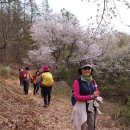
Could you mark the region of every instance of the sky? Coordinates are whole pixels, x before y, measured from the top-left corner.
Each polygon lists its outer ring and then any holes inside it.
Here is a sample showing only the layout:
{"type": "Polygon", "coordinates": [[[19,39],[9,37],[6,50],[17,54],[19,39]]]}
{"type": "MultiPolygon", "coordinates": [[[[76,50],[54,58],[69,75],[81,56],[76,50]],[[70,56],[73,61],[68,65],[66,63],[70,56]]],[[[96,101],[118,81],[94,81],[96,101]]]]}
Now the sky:
{"type": "MultiPolygon", "coordinates": [[[[87,19],[92,16],[95,16],[96,15],[96,11],[97,7],[96,4],[95,4],[92,2],[88,3],[87,1],[89,0],[83,0],[83,2],[80,0],[47,0],[49,1],[49,5],[53,10],[53,11],[58,13],[61,9],[65,8],[66,9],[75,15],[76,15],[79,20],[81,25],[83,26],[87,26],[88,24],[87,19]]],[[[117,2],[117,4],[116,2],[117,8],[122,20],[123,20],[123,23],[130,25],[130,9],[128,9],[124,6],[123,5],[123,4],[117,2]]],[[[118,31],[125,32],[130,34],[130,27],[129,27],[124,26],[124,24],[122,24],[120,18],[118,17],[119,18],[114,18],[112,21],[113,24],[118,31]]],[[[40,2],[45,0],[43,0],[37,0],[39,4],[40,3],[42,3],[40,2]]]]}

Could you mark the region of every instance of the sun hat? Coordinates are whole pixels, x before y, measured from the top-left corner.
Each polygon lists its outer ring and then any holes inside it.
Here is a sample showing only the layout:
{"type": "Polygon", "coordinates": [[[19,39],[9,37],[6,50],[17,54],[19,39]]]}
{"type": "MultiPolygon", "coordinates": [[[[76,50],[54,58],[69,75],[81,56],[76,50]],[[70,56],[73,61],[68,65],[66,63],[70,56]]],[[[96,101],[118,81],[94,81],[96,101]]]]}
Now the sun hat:
{"type": "Polygon", "coordinates": [[[82,69],[86,67],[93,68],[92,65],[88,64],[86,64],[79,67],[82,69]]]}
{"type": "Polygon", "coordinates": [[[87,62],[85,61],[87,60],[82,60],[80,63],[80,68],[79,66],[78,72],[81,76],[82,72],[82,69],[86,67],[90,68],[92,71],[91,73],[93,73],[93,69],[94,70],[92,65],[87,62]]]}
{"type": "Polygon", "coordinates": [[[45,72],[45,71],[49,71],[49,67],[47,66],[43,66],[42,70],[45,72]]]}

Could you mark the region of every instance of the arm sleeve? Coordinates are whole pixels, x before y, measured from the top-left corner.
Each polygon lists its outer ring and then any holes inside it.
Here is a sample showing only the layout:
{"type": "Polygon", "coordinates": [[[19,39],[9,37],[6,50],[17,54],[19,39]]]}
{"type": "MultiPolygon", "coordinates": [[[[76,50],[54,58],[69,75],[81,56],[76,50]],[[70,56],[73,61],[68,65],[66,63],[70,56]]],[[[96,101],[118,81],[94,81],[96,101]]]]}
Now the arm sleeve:
{"type": "Polygon", "coordinates": [[[32,81],[33,79],[33,77],[31,72],[29,72],[29,76],[32,81]]]}
{"type": "Polygon", "coordinates": [[[73,85],[74,91],[74,95],[77,101],[87,101],[91,100],[91,95],[84,96],[80,95],[80,90],[78,89],[80,89],[79,85],[78,80],[75,80],[73,85]]]}

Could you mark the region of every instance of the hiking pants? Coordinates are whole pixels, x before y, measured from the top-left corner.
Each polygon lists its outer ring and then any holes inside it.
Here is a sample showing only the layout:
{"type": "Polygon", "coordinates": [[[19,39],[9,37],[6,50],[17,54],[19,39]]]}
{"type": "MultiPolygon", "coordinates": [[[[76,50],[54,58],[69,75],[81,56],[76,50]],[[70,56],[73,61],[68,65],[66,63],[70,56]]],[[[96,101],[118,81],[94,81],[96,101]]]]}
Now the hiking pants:
{"type": "Polygon", "coordinates": [[[45,87],[41,87],[41,93],[44,100],[44,105],[49,105],[51,98],[51,93],[52,87],[47,87],[43,86],[45,87]]]}
{"type": "Polygon", "coordinates": [[[38,88],[37,84],[33,84],[34,88],[34,94],[35,96],[37,92],[38,94],[39,86],[38,88]]]}
{"type": "Polygon", "coordinates": [[[36,88],[36,92],[38,95],[39,88],[38,84],[36,88]]]}
{"type": "Polygon", "coordinates": [[[28,94],[29,85],[29,81],[27,80],[23,80],[22,82],[25,95],[26,94],[28,94]]]}
{"type": "Polygon", "coordinates": [[[87,122],[83,123],[82,127],[81,125],[81,130],[94,130],[94,116],[95,112],[91,113],[87,113],[87,122]]]}
{"type": "Polygon", "coordinates": [[[20,86],[22,86],[22,80],[20,79],[19,78],[20,82],[20,86]]]}

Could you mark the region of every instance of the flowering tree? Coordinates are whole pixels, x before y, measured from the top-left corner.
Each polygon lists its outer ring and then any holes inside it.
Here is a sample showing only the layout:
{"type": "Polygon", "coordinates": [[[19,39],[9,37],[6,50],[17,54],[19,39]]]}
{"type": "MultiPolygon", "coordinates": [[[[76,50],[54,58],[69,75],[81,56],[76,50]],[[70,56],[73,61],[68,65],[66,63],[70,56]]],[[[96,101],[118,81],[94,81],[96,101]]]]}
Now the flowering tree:
{"type": "Polygon", "coordinates": [[[130,40],[130,36],[121,33],[117,33],[116,35],[113,34],[109,35],[107,34],[106,36],[102,37],[102,39],[100,43],[100,46],[102,51],[98,62],[98,68],[99,72],[102,72],[102,75],[99,74],[99,76],[100,76],[106,79],[110,79],[114,81],[118,81],[122,79],[122,80],[127,78],[129,77],[130,65],[130,58],[129,60],[130,54],[130,43],[129,45],[130,40]],[[103,76],[104,74],[104,77],[103,76]]]}
{"type": "Polygon", "coordinates": [[[89,28],[85,30],[78,24],[74,24],[73,20],[67,19],[63,16],[59,14],[51,14],[48,19],[40,19],[36,21],[33,25],[31,29],[31,33],[32,37],[35,42],[36,49],[29,51],[28,55],[28,59],[26,59],[26,63],[28,61],[34,64],[47,64],[55,68],[56,72],[62,68],[72,69],[75,66],[79,65],[79,61],[85,60],[89,63],[91,64],[95,64],[98,69],[99,72],[104,72],[106,78],[111,76],[109,75],[112,75],[118,77],[119,73],[120,73],[120,75],[122,70],[126,70],[126,68],[129,68],[129,56],[128,58],[129,52],[129,40],[130,42],[129,36],[119,33],[111,33],[107,31],[104,34],[93,36],[93,38],[91,34],[93,30],[89,28]],[[112,71],[115,71],[114,75],[113,75],[112,71]],[[127,61],[124,60],[127,59],[127,61]]]}
{"type": "Polygon", "coordinates": [[[57,69],[61,67],[65,67],[69,68],[71,65],[72,64],[78,62],[88,53],[90,54],[96,52],[96,50],[93,43],[93,47],[95,50],[95,51],[88,51],[89,49],[92,50],[89,46],[92,41],[90,40],[90,36],[89,32],[84,30],[77,24],[72,24],[74,23],[73,20],[69,20],[62,16],[63,15],[54,14],[56,15],[53,14],[50,19],[47,20],[41,19],[35,22],[31,30],[32,34],[32,38],[36,41],[35,45],[37,45],[38,49],[39,50],[36,50],[30,51],[28,55],[30,60],[34,63],[34,62],[38,62],[42,63],[47,61],[48,64],[52,64],[55,65],[56,70],[57,69]],[[42,53],[40,52],[44,51],[45,49],[46,51],[42,53]],[[47,56],[45,56],[45,52],[46,53],[47,56]],[[37,59],[38,60],[33,60],[33,59],[37,59]],[[46,47],[47,48],[49,49],[46,50],[46,47]]]}
{"type": "Polygon", "coordinates": [[[52,65],[53,63],[54,65],[53,58],[51,55],[52,50],[48,47],[44,46],[40,46],[39,49],[30,50],[28,54],[28,58],[26,58],[24,59],[24,63],[28,64],[33,63],[31,64],[37,65],[42,64],[40,65],[46,64],[50,64],[50,60],[52,65]]]}

